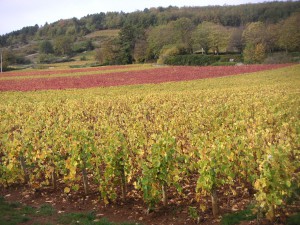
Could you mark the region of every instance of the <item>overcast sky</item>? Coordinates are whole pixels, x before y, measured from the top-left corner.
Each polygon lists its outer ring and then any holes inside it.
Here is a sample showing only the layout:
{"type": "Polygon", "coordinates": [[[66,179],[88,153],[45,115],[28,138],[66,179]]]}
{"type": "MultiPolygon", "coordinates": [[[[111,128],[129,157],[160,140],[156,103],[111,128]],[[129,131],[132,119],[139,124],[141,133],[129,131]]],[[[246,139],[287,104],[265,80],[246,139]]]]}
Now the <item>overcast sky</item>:
{"type": "Polygon", "coordinates": [[[180,7],[183,6],[196,6],[219,5],[235,5],[249,3],[254,3],[268,1],[272,0],[231,0],[227,1],[223,0],[208,0],[204,1],[198,0],[0,0],[0,35],[16,30],[20,29],[25,26],[33,26],[37,24],[40,26],[45,24],[46,22],[51,23],[61,19],[66,19],[74,17],[80,18],[89,14],[111,11],[117,11],[130,12],[138,10],[143,10],[144,8],[148,8],[161,6],[166,7],[171,5],[180,7]]]}

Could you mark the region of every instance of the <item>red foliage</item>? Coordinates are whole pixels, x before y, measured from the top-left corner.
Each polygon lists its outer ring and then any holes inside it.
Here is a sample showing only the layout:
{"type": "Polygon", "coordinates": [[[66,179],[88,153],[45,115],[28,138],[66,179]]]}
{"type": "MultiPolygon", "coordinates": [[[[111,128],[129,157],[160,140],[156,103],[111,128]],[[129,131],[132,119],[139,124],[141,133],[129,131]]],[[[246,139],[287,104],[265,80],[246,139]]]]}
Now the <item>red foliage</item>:
{"type": "MultiPolygon", "coordinates": [[[[177,66],[173,67],[164,67],[153,69],[138,71],[118,72],[106,74],[97,74],[80,76],[74,77],[70,76],[66,77],[40,78],[8,80],[0,80],[0,91],[30,91],[37,90],[60,89],[83,88],[112,86],[129,85],[137,84],[156,83],[202,79],[207,78],[212,78],[232,75],[255,72],[265,70],[275,69],[291,65],[289,64],[278,64],[276,65],[254,65],[232,66],[218,66],[196,67],[177,66]]],[[[78,72],[100,70],[100,68],[91,68],[89,69],[81,70],[78,72]]],[[[73,72],[76,70],[64,70],[64,72],[58,71],[62,73],[73,72]]],[[[32,73],[41,75],[42,71],[32,72],[32,73]]],[[[46,74],[51,71],[45,71],[46,74]]],[[[111,69],[110,67],[106,67],[107,69],[111,69]]],[[[57,71],[52,71],[57,73],[57,71]]]]}

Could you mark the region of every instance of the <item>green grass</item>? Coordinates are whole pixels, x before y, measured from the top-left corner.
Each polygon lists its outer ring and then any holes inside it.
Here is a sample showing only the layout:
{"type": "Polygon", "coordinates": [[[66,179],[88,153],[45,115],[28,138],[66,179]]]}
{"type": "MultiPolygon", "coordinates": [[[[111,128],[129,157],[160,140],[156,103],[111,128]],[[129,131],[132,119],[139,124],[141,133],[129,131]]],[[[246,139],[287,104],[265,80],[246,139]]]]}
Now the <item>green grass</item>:
{"type": "MultiPolygon", "coordinates": [[[[89,213],[70,213],[62,215],[58,218],[59,223],[62,224],[95,224],[94,220],[96,219],[95,213],[91,212],[89,213]]],[[[107,224],[109,224],[108,222],[107,224]]]]}
{"type": "Polygon", "coordinates": [[[216,62],[210,65],[214,66],[233,66],[237,64],[236,62],[216,62]]]}
{"type": "Polygon", "coordinates": [[[72,224],[93,225],[136,225],[136,223],[126,223],[128,222],[118,224],[110,222],[105,218],[98,219],[96,218],[96,214],[93,212],[89,212],[85,213],[69,213],[59,216],[58,220],[59,224],[72,224]]]}
{"type": "Polygon", "coordinates": [[[118,224],[110,222],[105,218],[97,220],[95,212],[79,213],[72,213],[58,214],[52,206],[48,204],[43,205],[38,208],[34,208],[29,206],[25,206],[19,203],[9,203],[5,201],[1,196],[0,198],[0,225],[18,225],[24,223],[29,222],[34,225],[49,225],[53,224],[76,225],[122,225],[135,225],[135,223],[122,223],[118,224]],[[49,221],[47,222],[40,222],[42,221],[49,221]]]}
{"type": "Polygon", "coordinates": [[[15,225],[30,221],[31,219],[30,215],[34,214],[34,208],[29,207],[25,207],[23,206],[19,203],[9,203],[5,202],[3,198],[0,198],[0,224],[5,225],[15,225]]]}
{"type": "Polygon", "coordinates": [[[50,205],[48,204],[44,204],[44,206],[43,204],[37,212],[38,215],[43,216],[51,216],[55,214],[56,212],[54,208],[50,205]]]}
{"type": "Polygon", "coordinates": [[[255,219],[256,217],[257,216],[253,215],[250,209],[246,209],[248,210],[244,210],[233,213],[227,214],[223,216],[221,221],[221,225],[233,225],[238,224],[242,221],[247,221],[255,219]]]}
{"type": "Polygon", "coordinates": [[[291,216],[292,217],[289,217],[287,221],[287,225],[299,225],[300,223],[300,212],[296,214],[291,216]]]}

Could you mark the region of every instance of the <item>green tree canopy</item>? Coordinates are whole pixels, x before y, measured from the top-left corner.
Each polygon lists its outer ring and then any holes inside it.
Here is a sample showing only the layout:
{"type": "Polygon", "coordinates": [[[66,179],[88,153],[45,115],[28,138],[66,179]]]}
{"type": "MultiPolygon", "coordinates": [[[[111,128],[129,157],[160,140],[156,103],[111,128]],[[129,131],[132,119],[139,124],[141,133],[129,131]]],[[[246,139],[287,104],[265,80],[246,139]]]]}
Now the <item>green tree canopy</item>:
{"type": "Polygon", "coordinates": [[[279,32],[278,33],[278,39],[277,43],[279,47],[286,50],[287,51],[293,51],[300,50],[300,13],[296,13],[290,17],[280,23],[279,22],[278,28],[279,32]]]}
{"type": "Polygon", "coordinates": [[[191,50],[192,48],[192,33],[195,27],[192,21],[188,18],[183,17],[183,18],[178,19],[175,21],[170,23],[169,26],[171,27],[172,31],[173,32],[169,35],[172,35],[175,40],[176,44],[178,44],[186,46],[186,48],[191,50]]]}
{"type": "Polygon", "coordinates": [[[40,44],[39,48],[39,52],[43,54],[50,54],[54,53],[54,51],[53,46],[51,42],[47,40],[43,41],[40,44]]]}
{"type": "Polygon", "coordinates": [[[266,27],[264,23],[260,22],[252,22],[254,23],[249,23],[246,27],[243,33],[243,39],[246,44],[251,44],[256,45],[260,43],[265,43],[266,41],[266,27]]]}
{"type": "Polygon", "coordinates": [[[239,28],[234,28],[232,32],[229,40],[228,47],[229,51],[236,51],[241,53],[243,50],[244,45],[242,37],[243,32],[243,28],[241,27],[239,28]]]}
{"type": "Polygon", "coordinates": [[[220,49],[224,51],[226,51],[229,41],[231,33],[231,30],[228,29],[221,25],[210,22],[204,22],[199,25],[193,34],[194,51],[195,49],[200,47],[203,48],[206,53],[211,49],[213,51],[217,53],[219,53],[220,49]]]}
{"type": "Polygon", "coordinates": [[[54,40],[54,50],[57,55],[68,55],[72,54],[72,43],[73,43],[72,39],[68,36],[60,36],[54,40]]]}
{"type": "Polygon", "coordinates": [[[159,56],[162,48],[166,45],[173,44],[175,43],[175,39],[173,35],[172,34],[173,30],[172,26],[168,25],[162,25],[151,28],[148,32],[148,36],[147,41],[148,42],[147,57],[151,59],[158,59],[159,56]]]}
{"type": "Polygon", "coordinates": [[[198,25],[198,26],[195,31],[194,31],[192,35],[193,45],[193,49],[194,51],[198,51],[202,49],[203,49],[205,53],[209,53],[208,52],[210,48],[210,43],[208,38],[209,34],[209,27],[207,23],[203,22],[202,24],[198,25]]]}

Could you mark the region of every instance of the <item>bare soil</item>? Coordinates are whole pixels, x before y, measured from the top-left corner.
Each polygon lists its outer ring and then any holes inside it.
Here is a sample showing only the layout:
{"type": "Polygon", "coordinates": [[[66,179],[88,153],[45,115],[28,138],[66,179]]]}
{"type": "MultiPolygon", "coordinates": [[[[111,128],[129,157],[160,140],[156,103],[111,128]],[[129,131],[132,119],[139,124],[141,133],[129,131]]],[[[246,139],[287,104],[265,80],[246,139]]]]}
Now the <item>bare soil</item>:
{"type": "MultiPolygon", "coordinates": [[[[202,199],[207,208],[204,212],[199,209],[199,204],[194,200],[196,199],[194,186],[185,187],[185,196],[177,196],[172,194],[172,190],[168,190],[168,205],[165,207],[158,205],[156,209],[148,214],[147,207],[142,200],[141,194],[133,190],[129,190],[126,200],[117,199],[116,201],[106,205],[101,201],[99,192],[94,188],[91,190],[89,195],[84,195],[83,190],[76,192],[76,194],[65,194],[62,186],[55,191],[51,187],[46,187],[37,189],[31,188],[25,185],[17,185],[0,189],[0,195],[10,202],[19,202],[23,204],[35,207],[39,207],[46,204],[51,204],[58,213],[81,212],[89,212],[94,211],[99,219],[104,217],[113,222],[132,222],[147,225],[155,225],[159,224],[170,225],[190,225],[197,224],[197,219],[192,218],[189,214],[189,207],[196,207],[199,213],[198,224],[207,225],[215,225],[220,224],[221,216],[215,219],[212,215],[212,211],[210,207],[210,198],[202,199]]],[[[241,191],[234,195],[225,195],[224,189],[218,191],[220,210],[220,215],[244,209],[250,204],[251,198],[248,192],[241,191]]],[[[251,225],[258,224],[258,221],[242,222],[241,225],[251,225]]],[[[33,222],[43,223],[43,219],[39,217],[39,221],[33,222]]],[[[260,224],[269,224],[265,221],[260,221],[260,224]]],[[[31,221],[26,224],[33,224],[31,221]]],[[[285,224],[280,222],[276,224],[285,224]]]]}

